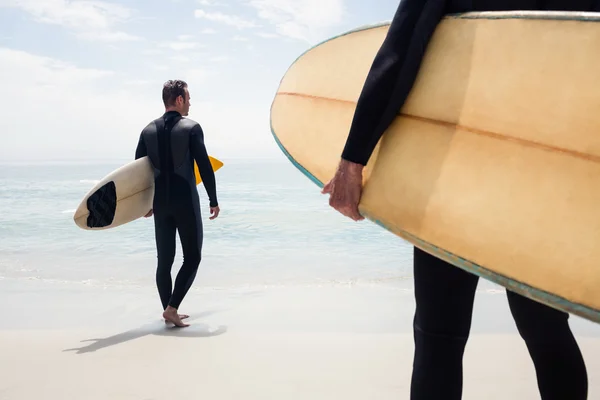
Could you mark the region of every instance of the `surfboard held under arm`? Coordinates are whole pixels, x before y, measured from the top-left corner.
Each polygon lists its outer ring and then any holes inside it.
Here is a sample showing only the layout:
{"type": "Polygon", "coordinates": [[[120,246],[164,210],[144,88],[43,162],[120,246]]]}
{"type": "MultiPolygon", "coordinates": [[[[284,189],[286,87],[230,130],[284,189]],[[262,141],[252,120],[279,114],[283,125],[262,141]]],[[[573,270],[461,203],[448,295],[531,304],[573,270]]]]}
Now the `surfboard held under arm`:
{"type": "MultiPolygon", "coordinates": [[[[152,207],[154,192],[154,172],[148,157],[144,157],[126,164],[108,174],[89,190],[80,203],[73,216],[76,225],[85,230],[101,230],[113,228],[130,222],[144,216],[152,207]]],[[[224,164],[216,158],[209,156],[213,171],[219,170],[224,164]]],[[[194,161],[194,171],[197,185],[202,182],[197,164],[194,161]]]]}
{"type": "MultiPolygon", "coordinates": [[[[600,13],[548,12],[514,12],[471,13],[446,17],[438,25],[428,45],[411,93],[385,132],[364,170],[364,186],[359,208],[361,214],[418,247],[462,269],[558,309],[600,323],[600,263],[600,184],[600,81],[595,79],[600,61],[600,13]]],[[[274,138],[291,163],[321,188],[335,175],[367,74],[388,32],[389,24],[378,24],[347,32],[318,44],[299,56],[283,76],[271,106],[271,125],[274,138]]]]}

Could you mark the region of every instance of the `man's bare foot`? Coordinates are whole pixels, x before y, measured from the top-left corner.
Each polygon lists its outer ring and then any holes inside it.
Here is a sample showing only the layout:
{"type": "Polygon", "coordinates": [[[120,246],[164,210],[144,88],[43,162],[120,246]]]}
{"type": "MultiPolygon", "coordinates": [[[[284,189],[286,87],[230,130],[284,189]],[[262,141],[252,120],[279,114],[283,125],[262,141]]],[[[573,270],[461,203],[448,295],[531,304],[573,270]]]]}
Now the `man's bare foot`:
{"type": "Polygon", "coordinates": [[[163,318],[167,321],[173,323],[175,326],[180,327],[186,327],[190,325],[182,323],[182,319],[175,308],[168,306],[166,310],[163,313],[163,318]]]}
{"type": "MultiPolygon", "coordinates": [[[[182,320],[190,317],[188,316],[190,315],[183,314],[178,314],[179,318],[182,320]]],[[[170,322],[166,319],[165,318],[165,323],[169,323],[170,322]]]]}

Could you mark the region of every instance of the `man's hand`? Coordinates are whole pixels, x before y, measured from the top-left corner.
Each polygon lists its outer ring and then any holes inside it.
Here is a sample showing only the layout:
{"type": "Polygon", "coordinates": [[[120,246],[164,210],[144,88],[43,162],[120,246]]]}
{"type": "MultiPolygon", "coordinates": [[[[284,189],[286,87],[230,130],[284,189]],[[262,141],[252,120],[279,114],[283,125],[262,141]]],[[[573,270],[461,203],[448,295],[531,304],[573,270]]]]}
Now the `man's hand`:
{"type": "Polygon", "coordinates": [[[153,215],[153,211],[152,209],[143,217],[147,218],[151,217],[153,215]]]}
{"type": "Polygon", "coordinates": [[[339,165],[335,175],[330,182],[325,185],[322,191],[323,194],[330,194],[329,205],[345,216],[357,221],[365,219],[360,214],[358,208],[362,192],[362,172],[363,166],[342,159],[339,165]]]}
{"type": "Polygon", "coordinates": [[[208,219],[212,220],[218,217],[220,210],[219,206],[215,206],[217,207],[210,207],[210,209],[211,217],[208,219]]]}

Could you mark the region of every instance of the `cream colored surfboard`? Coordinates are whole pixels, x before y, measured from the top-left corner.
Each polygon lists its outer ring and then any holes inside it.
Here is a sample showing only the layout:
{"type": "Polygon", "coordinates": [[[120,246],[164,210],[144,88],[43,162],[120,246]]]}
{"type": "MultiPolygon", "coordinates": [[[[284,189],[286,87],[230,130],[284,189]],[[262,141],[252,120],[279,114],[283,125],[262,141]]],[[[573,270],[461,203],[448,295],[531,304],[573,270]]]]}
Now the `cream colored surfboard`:
{"type": "MultiPolygon", "coordinates": [[[[154,173],[148,157],[144,157],[127,164],[110,173],[101,180],[86,194],[76,210],[73,217],[76,224],[81,228],[87,230],[97,230],[113,228],[135,220],[145,215],[152,207],[154,192],[154,173]]],[[[209,156],[210,162],[215,172],[224,165],[221,161],[209,156]]],[[[196,181],[196,185],[201,182],[198,166],[194,162],[196,181]]]]}
{"type": "MultiPolygon", "coordinates": [[[[417,246],[462,268],[552,306],[600,323],[600,14],[552,12],[490,12],[448,16],[439,24],[428,47],[415,86],[400,113],[383,136],[365,170],[364,192],[359,209],[363,215],[417,246]]],[[[283,78],[271,106],[271,130],[282,150],[299,169],[321,187],[333,177],[348,133],[356,104],[371,63],[388,30],[387,23],[354,30],[313,47],[295,61],[283,78]]]]}

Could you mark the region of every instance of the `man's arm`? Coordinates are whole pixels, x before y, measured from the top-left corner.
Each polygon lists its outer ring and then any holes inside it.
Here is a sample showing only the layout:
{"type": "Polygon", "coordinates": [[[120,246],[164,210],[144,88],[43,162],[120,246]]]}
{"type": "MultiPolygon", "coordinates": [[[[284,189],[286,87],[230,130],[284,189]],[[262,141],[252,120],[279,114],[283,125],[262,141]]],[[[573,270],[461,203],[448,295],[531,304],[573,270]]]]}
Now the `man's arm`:
{"type": "Polygon", "coordinates": [[[342,159],[365,166],[380,138],[399,112],[413,85],[419,70],[422,59],[429,41],[443,15],[446,4],[446,0],[402,0],[394,16],[385,39],[375,57],[358,101],[350,130],[342,155],[342,159]]]}
{"type": "Polygon", "coordinates": [[[196,124],[191,132],[190,144],[193,157],[197,163],[200,175],[201,175],[202,181],[208,195],[210,203],[210,207],[217,207],[218,205],[215,174],[212,168],[204,142],[204,138],[203,131],[200,125],[196,124]]]}
{"type": "Polygon", "coordinates": [[[136,160],[145,156],[147,156],[147,149],[142,135],[141,133],[139,139],[135,154],[135,160],[136,160]]]}

